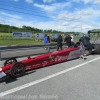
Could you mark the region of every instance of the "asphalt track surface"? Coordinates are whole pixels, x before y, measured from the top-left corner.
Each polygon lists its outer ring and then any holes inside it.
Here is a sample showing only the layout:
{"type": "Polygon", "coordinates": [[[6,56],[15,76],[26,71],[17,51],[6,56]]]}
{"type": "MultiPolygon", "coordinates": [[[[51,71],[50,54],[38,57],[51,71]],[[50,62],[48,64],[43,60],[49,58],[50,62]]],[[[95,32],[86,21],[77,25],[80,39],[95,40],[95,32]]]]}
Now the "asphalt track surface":
{"type": "MultiPolygon", "coordinates": [[[[49,52],[47,49],[46,51],[44,47],[40,48],[28,48],[24,49],[26,48],[22,49],[8,50],[4,50],[0,52],[0,55],[1,59],[7,59],[12,57],[16,57],[16,58],[30,55],[34,55],[48,53],[49,52]]],[[[51,52],[55,50],[56,49],[50,49],[50,53],[51,52]]]]}
{"type": "MultiPolygon", "coordinates": [[[[69,61],[54,65],[42,68],[28,72],[23,76],[16,79],[9,79],[4,82],[0,83],[0,100],[100,100],[100,60],[100,55],[89,55],[86,60],[81,59],[77,59],[69,61]]],[[[18,59],[19,61],[21,60],[26,58],[20,58],[18,59]]],[[[3,61],[1,61],[1,66],[3,65],[3,61]]]]}

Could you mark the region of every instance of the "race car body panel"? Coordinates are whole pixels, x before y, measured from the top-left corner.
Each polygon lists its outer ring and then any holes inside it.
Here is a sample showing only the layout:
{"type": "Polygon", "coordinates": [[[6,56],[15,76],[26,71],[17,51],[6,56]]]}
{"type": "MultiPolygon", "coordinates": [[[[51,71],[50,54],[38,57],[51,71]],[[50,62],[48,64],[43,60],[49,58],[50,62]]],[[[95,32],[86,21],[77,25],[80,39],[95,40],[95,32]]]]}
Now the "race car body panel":
{"type": "MultiPolygon", "coordinates": [[[[19,62],[25,66],[25,71],[31,70],[42,67],[50,65],[55,64],[69,60],[76,58],[77,58],[81,55],[82,55],[84,51],[81,45],[77,47],[66,48],[62,50],[57,51],[45,54],[40,55],[32,58],[30,56],[26,59],[19,62]]],[[[2,71],[0,73],[0,78],[5,77],[3,76],[10,75],[11,73],[11,69],[13,65],[14,67],[14,63],[10,64],[6,64],[8,65],[2,67],[1,69],[2,71]]],[[[18,68],[17,71],[21,69],[19,69],[20,63],[17,68],[18,68]]]]}
{"type": "Polygon", "coordinates": [[[6,75],[2,70],[2,68],[0,68],[0,79],[4,78],[6,75]]]}
{"type": "Polygon", "coordinates": [[[3,72],[0,72],[0,78],[2,78],[6,76],[7,75],[3,72]]]}
{"type": "Polygon", "coordinates": [[[2,67],[2,71],[5,73],[10,73],[10,69],[12,65],[13,64],[10,64],[5,67],[5,66],[2,67]]]}
{"type": "Polygon", "coordinates": [[[79,47],[77,48],[69,48],[62,50],[56,51],[51,53],[45,54],[32,58],[28,58],[28,60],[24,60],[21,62],[27,66],[26,69],[27,70],[31,69],[36,68],[47,66],[49,65],[58,63],[66,61],[72,59],[79,57],[82,53],[82,50],[79,49],[79,47]]]}

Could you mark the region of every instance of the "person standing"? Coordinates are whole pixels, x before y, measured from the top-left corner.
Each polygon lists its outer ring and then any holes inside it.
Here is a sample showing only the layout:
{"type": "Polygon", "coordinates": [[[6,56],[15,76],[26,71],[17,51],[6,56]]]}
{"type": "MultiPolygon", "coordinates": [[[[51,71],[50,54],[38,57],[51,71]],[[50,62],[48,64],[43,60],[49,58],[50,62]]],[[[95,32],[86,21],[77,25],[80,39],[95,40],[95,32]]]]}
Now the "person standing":
{"type": "Polygon", "coordinates": [[[74,34],[72,34],[71,37],[71,41],[74,42],[74,34]]]}
{"type": "Polygon", "coordinates": [[[84,36],[79,39],[79,41],[83,43],[83,44],[88,50],[92,50],[93,48],[92,44],[90,42],[90,38],[85,35],[82,35],[84,36]]]}
{"type": "Polygon", "coordinates": [[[47,35],[48,43],[50,43],[50,37],[51,36],[47,35]]]}
{"type": "Polygon", "coordinates": [[[62,50],[62,42],[63,40],[61,35],[59,35],[57,39],[57,52],[59,49],[62,50]]]}
{"type": "Polygon", "coordinates": [[[71,39],[70,35],[66,35],[65,39],[64,40],[64,41],[67,45],[69,48],[71,45],[71,41],[72,37],[71,39]]]}
{"type": "MultiPolygon", "coordinates": [[[[48,43],[48,37],[46,33],[44,36],[44,44],[47,45],[48,43]]],[[[47,50],[47,47],[45,47],[45,50],[47,50]]]]}
{"type": "Polygon", "coordinates": [[[46,33],[44,36],[44,44],[48,43],[48,38],[46,33]]]}

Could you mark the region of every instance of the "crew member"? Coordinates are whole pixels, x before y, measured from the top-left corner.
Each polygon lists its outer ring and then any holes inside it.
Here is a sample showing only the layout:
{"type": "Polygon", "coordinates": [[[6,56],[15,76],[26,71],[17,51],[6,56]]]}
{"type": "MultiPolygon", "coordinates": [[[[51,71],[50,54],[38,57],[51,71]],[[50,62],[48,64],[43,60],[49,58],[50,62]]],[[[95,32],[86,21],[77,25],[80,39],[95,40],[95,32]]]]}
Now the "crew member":
{"type": "Polygon", "coordinates": [[[51,36],[47,35],[48,43],[50,43],[50,37],[51,36]]]}
{"type": "Polygon", "coordinates": [[[83,45],[87,48],[85,49],[92,50],[93,47],[92,46],[90,42],[90,38],[85,35],[82,35],[84,36],[80,38],[79,41],[83,43],[83,45]]]}
{"type": "Polygon", "coordinates": [[[62,37],[60,34],[57,39],[57,52],[59,49],[59,47],[62,51],[62,40],[63,42],[62,37]]]}
{"type": "MultiPolygon", "coordinates": [[[[44,36],[44,44],[47,45],[48,43],[48,37],[46,33],[44,36]]],[[[46,50],[49,48],[45,47],[45,51],[46,50]]]]}
{"type": "Polygon", "coordinates": [[[71,41],[72,37],[71,39],[70,35],[66,35],[65,39],[64,40],[64,41],[67,45],[69,48],[71,45],[71,41]]]}

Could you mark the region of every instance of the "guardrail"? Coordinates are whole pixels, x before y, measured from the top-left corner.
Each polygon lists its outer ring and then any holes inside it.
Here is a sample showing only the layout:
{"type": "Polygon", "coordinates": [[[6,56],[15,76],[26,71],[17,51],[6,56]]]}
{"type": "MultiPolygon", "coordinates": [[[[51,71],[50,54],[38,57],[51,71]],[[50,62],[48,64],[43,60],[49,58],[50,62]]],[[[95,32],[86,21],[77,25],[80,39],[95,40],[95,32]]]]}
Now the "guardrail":
{"type": "Polygon", "coordinates": [[[1,50],[0,52],[0,62],[1,60],[1,50]]]}
{"type": "Polygon", "coordinates": [[[0,47],[0,50],[10,50],[17,49],[30,48],[34,47],[34,48],[47,47],[56,46],[58,44],[47,44],[43,45],[28,45],[16,46],[6,46],[0,47]]]}
{"type": "MultiPolygon", "coordinates": [[[[56,47],[57,44],[48,44],[44,45],[30,45],[16,46],[10,46],[6,47],[8,46],[0,47],[0,60],[1,62],[2,58],[1,56],[2,52],[12,51],[19,50],[23,50],[32,49],[36,49],[36,50],[40,48],[43,48],[48,47],[49,49],[44,53],[50,52],[50,48],[51,49],[57,48],[56,47]]],[[[20,57],[26,56],[27,55],[23,55],[21,56],[20,57]]],[[[15,57],[19,57],[20,56],[15,56],[15,57]]],[[[42,52],[41,54],[43,54],[42,52]]],[[[37,55],[36,53],[35,55],[37,55]]],[[[27,56],[29,56],[28,54],[27,56]]],[[[39,53],[38,52],[38,54],[39,54],[39,53]]]]}

